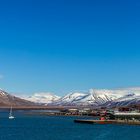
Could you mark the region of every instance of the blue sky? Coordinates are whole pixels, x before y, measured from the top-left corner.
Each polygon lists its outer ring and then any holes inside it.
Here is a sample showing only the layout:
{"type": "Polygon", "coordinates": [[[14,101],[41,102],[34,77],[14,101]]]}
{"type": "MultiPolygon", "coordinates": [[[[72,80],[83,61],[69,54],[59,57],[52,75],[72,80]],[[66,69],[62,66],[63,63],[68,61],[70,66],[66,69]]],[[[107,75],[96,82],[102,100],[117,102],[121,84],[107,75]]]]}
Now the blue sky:
{"type": "Polygon", "coordinates": [[[56,93],[58,95],[63,95],[71,91],[80,90],[87,90],[90,88],[115,88],[122,87],[139,86],[140,80],[139,76],[140,72],[140,2],[137,0],[105,0],[45,0],[5,0],[0,2],[0,87],[9,91],[18,93],[31,94],[35,92],[48,91],[56,93]]]}

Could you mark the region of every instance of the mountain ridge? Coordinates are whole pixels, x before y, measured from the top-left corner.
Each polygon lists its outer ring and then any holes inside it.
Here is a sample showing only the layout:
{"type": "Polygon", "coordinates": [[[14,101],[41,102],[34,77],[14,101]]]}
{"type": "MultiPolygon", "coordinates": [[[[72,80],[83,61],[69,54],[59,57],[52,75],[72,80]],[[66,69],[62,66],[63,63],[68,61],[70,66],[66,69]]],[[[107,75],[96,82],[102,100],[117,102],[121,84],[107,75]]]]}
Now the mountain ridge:
{"type": "MultiPolygon", "coordinates": [[[[123,105],[124,106],[131,104],[139,104],[140,88],[140,87],[135,87],[137,88],[132,87],[134,88],[128,88],[114,89],[90,89],[89,91],[85,92],[72,92],[61,97],[57,98],[53,101],[48,102],[48,100],[46,100],[46,105],[51,106],[51,105],[58,106],[93,106],[97,107],[98,106],[105,106],[110,107],[119,106],[123,105]],[[133,95],[133,99],[132,97],[133,95]],[[123,102],[122,100],[123,98],[123,102]]],[[[47,99],[47,94],[44,93],[45,98],[47,99]]],[[[51,96],[57,96],[55,95],[51,93],[51,96]]],[[[44,102],[45,104],[45,99],[44,102]]],[[[39,101],[39,98],[38,99],[39,101]]]]}
{"type": "Polygon", "coordinates": [[[34,95],[24,98],[22,98],[11,95],[8,93],[0,89],[0,105],[19,105],[17,106],[24,105],[34,105],[38,104],[48,106],[87,106],[102,107],[100,106],[109,107],[126,106],[140,104],[140,87],[136,87],[135,89],[134,87],[132,88],[114,89],[90,89],[89,91],[85,92],[72,92],[62,97],[57,96],[52,93],[48,92],[47,93],[43,92],[39,93],[35,93],[34,95]]]}
{"type": "Polygon", "coordinates": [[[15,96],[10,94],[7,92],[1,89],[0,90],[0,106],[32,106],[36,104],[34,103],[29,101],[15,96]]]}

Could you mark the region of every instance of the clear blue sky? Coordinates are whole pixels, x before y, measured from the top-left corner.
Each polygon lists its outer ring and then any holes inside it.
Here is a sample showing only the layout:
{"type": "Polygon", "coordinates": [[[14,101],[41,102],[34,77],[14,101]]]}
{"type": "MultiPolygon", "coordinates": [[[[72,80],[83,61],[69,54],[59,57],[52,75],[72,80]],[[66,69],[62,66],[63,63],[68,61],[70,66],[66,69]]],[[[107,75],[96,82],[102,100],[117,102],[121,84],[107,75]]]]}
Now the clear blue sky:
{"type": "Polygon", "coordinates": [[[59,95],[62,95],[70,91],[79,90],[87,90],[90,88],[113,88],[135,86],[140,86],[140,8],[140,4],[139,0],[61,0],[1,0],[0,3],[0,87],[9,91],[20,93],[29,94],[42,91],[49,91],[54,92],[59,95]]]}

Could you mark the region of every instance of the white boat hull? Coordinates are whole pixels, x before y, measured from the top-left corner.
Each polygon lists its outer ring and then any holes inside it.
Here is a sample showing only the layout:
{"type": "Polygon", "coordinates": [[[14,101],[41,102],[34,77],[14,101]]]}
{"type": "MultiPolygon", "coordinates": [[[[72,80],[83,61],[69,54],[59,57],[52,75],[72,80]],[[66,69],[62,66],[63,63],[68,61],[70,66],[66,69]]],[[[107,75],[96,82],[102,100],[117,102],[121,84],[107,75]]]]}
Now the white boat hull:
{"type": "Polygon", "coordinates": [[[14,119],[16,117],[12,116],[9,116],[9,119],[14,119]]]}

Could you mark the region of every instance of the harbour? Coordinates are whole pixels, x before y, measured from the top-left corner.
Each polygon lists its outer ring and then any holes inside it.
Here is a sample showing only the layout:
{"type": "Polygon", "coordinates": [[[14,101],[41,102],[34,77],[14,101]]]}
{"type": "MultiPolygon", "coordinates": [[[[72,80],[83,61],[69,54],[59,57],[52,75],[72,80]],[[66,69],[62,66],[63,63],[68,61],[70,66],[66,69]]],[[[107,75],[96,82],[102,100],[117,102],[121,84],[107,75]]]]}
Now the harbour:
{"type": "Polygon", "coordinates": [[[140,127],[137,125],[124,125],[120,124],[116,125],[116,124],[103,125],[99,124],[95,125],[88,124],[74,123],[74,120],[81,119],[79,120],[88,119],[93,119],[92,117],[78,116],[48,116],[40,115],[30,116],[25,114],[21,112],[15,111],[13,113],[16,118],[12,120],[8,120],[8,113],[10,112],[6,111],[8,112],[1,112],[0,115],[0,139],[3,140],[16,140],[14,139],[21,140],[26,140],[24,139],[31,140],[44,140],[42,139],[51,140],[94,140],[92,139],[99,140],[116,140],[116,138],[120,140],[138,140],[140,136],[140,127]]]}

